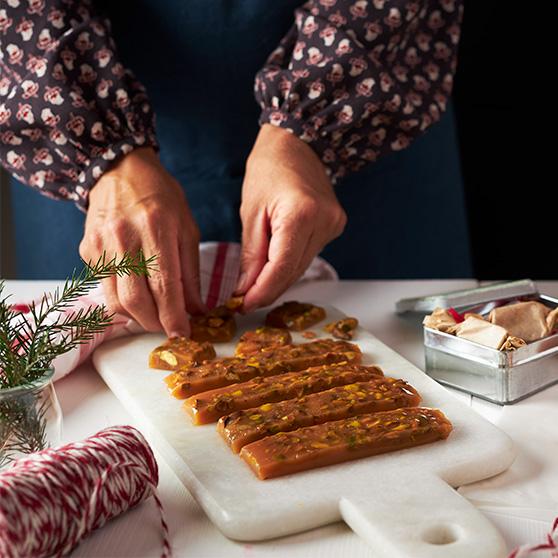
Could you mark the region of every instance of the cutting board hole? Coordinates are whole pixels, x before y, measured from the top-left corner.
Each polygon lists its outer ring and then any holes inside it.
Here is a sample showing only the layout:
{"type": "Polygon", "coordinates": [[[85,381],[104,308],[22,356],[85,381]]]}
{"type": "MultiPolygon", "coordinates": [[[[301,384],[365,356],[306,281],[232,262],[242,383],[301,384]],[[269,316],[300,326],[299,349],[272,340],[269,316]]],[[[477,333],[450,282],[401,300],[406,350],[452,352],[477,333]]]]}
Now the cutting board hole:
{"type": "Polygon", "coordinates": [[[423,534],[423,540],[428,543],[434,545],[447,545],[456,542],[459,538],[459,532],[455,525],[447,524],[442,524],[440,525],[436,525],[427,529],[423,534]]]}

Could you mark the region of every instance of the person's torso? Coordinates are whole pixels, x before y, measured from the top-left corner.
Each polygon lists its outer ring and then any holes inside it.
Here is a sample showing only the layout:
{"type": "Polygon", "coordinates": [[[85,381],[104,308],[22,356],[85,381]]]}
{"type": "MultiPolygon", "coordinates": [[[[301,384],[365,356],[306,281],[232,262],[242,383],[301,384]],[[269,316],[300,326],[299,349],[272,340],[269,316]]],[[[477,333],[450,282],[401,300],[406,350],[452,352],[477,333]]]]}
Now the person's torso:
{"type": "MultiPolygon", "coordinates": [[[[162,162],[183,186],[204,240],[239,240],[241,235],[239,209],[245,162],[257,134],[260,109],[253,96],[254,76],[294,22],[294,9],[303,4],[303,0],[159,0],[155,2],[143,0],[97,0],[112,21],[113,33],[123,60],[146,86],[155,109],[162,162]]],[[[326,249],[325,254],[345,277],[385,277],[466,276],[470,274],[466,221],[452,110],[439,123],[405,150],[388,156],[342,181],[337,187],[338,195],[348,214],[349,224],[343,236],[326,249]]]]}
{"type": "Polygon", "coordinates": [[[239,236],[238,208],[245,162],[257,134],[260,108],[255,101],[253,92],[255,75],[292,24],[294,9],[301,4],[301,0],[282,0],[276,3],[265,0],[162,0],[155,2],[126,0],[118,2],[99,1],[99,6],[112,21],[114,37],[125,64],[133,70],[146,87],[155,109],[162,161],[172,174],[182,183],[205,238],[233,240],[239,236]]]}

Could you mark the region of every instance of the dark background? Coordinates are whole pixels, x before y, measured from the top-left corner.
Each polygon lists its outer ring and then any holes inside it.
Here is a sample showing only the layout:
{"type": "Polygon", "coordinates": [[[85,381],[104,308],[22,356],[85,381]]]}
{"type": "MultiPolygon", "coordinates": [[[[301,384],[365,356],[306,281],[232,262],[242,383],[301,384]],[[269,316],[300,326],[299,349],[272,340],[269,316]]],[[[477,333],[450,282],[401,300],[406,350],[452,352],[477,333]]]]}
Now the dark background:
{"type": "Polygon", "coordinates": [[[556,206],[558,198],[552,165],[553,155],[546,153],[545,145],[555,143],[551,134],[549,105],[542,100],[550,82],[544,67],[539,69],[539,62],[550,57],[543,44],[548,36],[543,13],[534,26],[529,10],[519,9],[518,2],[466,1],[454,96],[473,259],[474,275],[480,279],[516,278],[529,276],[540,279],[558,279],[558,263],[555,256],[558,225],[556,206]]]}

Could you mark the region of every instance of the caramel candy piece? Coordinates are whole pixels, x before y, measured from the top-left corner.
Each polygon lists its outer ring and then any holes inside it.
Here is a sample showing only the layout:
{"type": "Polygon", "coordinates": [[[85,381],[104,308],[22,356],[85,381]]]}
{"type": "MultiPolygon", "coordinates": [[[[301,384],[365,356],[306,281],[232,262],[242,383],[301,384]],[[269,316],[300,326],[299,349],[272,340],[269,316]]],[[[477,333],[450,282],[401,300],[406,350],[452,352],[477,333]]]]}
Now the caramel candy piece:
{"type": "Polygon", "coordinates": [[[236,454],[243,446],[270,435],[295,430],[299,428],[347,418],[360,414],[391,410],[399,408],[419,406],[421,398],[417,391],[404,380],[386,377],[378,377],[364,382],[359,382],[336,387],[296,399],[292,399],[276,403],[266,403],[258,407],[233,413],[219,419],[218,430],[227,443],[236,454]]]}
{"type": "Polygon", "coordinates": [[[200,342],[208,342],[219,343],[228,342],[232,340],[236,332],[236,323],[234,317],[234,312],[225,306],[220,306],[213,309],[203,316],[192,316],[190,320],[191,330],[191,339],[200,342]]]}
{"type": "Polygon", "coordinates": [[[511,304],[493,309],[489,315],[489,321],[506,329],[510,335],[523,339],[528,343],[538,340],[549,335],[549,330],[546,318],[550,311],[548,307],[536,301],[530,301],[511,304]]]}
{"type": "Polygon", "coordinates": [[[240,383],[218,389],[200,393],[187,399],[184,404],[184,408],[192,417],[194,424],[205,424],[216,421],[222,416],[232,412],[255,407],[265,404],[299,397],[308,394],[326,390],[332,387],[368,380],[375,376],[382,375],[382,371],[378,367],[340,364],[338,365],[328,365],[310,368],[301,372],[294,372],[277,375],[270,377],[259,377],[244,383],[240,383]]]}
{"type": "Polygon", "coordinates": [[[474,317],[481,320],[485,320],[486,321],[484,317],[480,314],[472,312],[467,312],[463,314],[463,318],[466,319],[470,317],[474,317]]]}
{"type": "Polygon", "coordinates": [[[266,316],[266,325],[281,328],[286,328],[295,331],[301,331],[310,327],[325,319],[326,313],[323,308],[307,303],[302,303],[294,301],[284,302],[281,306],[272,309],[266,316]]]}
{"type": "Polygon", "coordinates": [[[246,381],[259,376],[270,376],[287,372],[303,370],[312,366],[331,364],[343,362],[357,364],[361,363],[362,355],[360,349],[354,344],[343,341],[336,341],[328,339],[322,339],[316,341],[299,345],[289,345],[269,349],[247,359],[233,358],[216,359],[210,363],[206,363],[196,367],[186,367],[165,378],[166,383],[174,396],[178,398],[184,398],[208,390],[226,386],[234,383],[246,381]]]}
{"type": "Polygon", "coordinates": [[[511,351],[516,350],[526,345],[526,342],[522,339],[512,336],[508,336],[508,337],[500,349],[500,350],[505,351],[511,351]]]}
{"type": "Polygon", "coordinates": [[[349,340],[353,339],[354,331],[358,326],[358,321],[356,318],[348,317],[338,321],[327,324],[324,328],[325,331],[329,333],[334,337],[340,339],[349,340]]]}
{"type": "Polygon", "coordinates": [[[244,332],[241,337],[236,347],[235,354],[238,357],[245,358],[259,353],[272,347],[276,347],[288,345],[292,344],[292,339],[288,330],[263,326],[251,331],[244,332]]]}
{"type": "Polygon", "coordinates": [[[558,328],[558,307],[553,310],[547,315],[547,323],[548,329],[550,334],[554,333],[558,328]]]}
{"type": "Polygon", "coordinates": [[[426,327],[448,333],[453,333],[453,331],[447,331],[457,324],[454,318],[447,310],[440,308],[436,308],[431,315],[427,315],[423,320],[424,327],[426,327]]]}
{"type": "Polygon", "coordinates": [[[178,399],[184,399],[194,394],[243,381],[248,380],[258,375],[258,370],[248,365],[245,359],[233,357],[215,359],[209,363],[205,363],[198,366],[185,367],[164,378],[171,394],[178,399]]]}
{"type": "Polygon", "coordinates": [[[237,312],[241,310],[243,305],[244,299],[244,295],[240,295],[242,296],[235,296],[230,298],[225,302],[224,306],[229,310],[233,312],[237,312]]]}
{"type": "Polygon", "coordinates": [[[500,349],[508,337],[508,331],[502,327],[490,323],[490,322],[473,317],[469,317],[456,326],[455,331],[456,336],[461,337],[488,347],[496,349],[500,349]]]}
{"type": "Polygon", "coordinates": [[[273,435],[244,446],[239,454],[261,480],[272,478],[356,459],[417,446],[448,438],[453,426],[441,411],[433,409],[415,407],[362,415],[273,435]]]}
{"type": "Polygon", "coordinates": [[[216,355],[214,348],[210,343],[206,342],[200,343],[184,337],[170,338],[161,345],[155,348],[149,355],[149,366],[152,368],[168,370],[175,370],[183,366],[190,366],[214,359],[216,355]]]}

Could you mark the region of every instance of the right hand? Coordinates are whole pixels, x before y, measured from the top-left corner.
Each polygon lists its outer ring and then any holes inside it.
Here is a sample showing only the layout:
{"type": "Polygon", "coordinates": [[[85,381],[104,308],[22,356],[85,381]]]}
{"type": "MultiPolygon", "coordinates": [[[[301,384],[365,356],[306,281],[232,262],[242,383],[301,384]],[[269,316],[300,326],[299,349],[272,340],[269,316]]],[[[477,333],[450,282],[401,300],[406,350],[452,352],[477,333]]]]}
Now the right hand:
{"type": "Polygon", "coordinates": [[[188,313],[197,314],[205,310],[200,293],[199,268],[199,232],[180,185],[162,166],[154,150],[150,148],[139,148],[129,153],[114,167],[102,175],[90,193],[84,236],[80,245],[80,255],[87,262],[96,262],[105,252],[107,259],[128,252],[134,255],[141,247],[146,257],[157,255],[156,270],[151,272],[149,278],[133,276],[111,277],[103,282],[108,307],[111,311],[127,315],[135,320],[147,331],[164,331],[169,336],[190,335],[188,313]]]}

